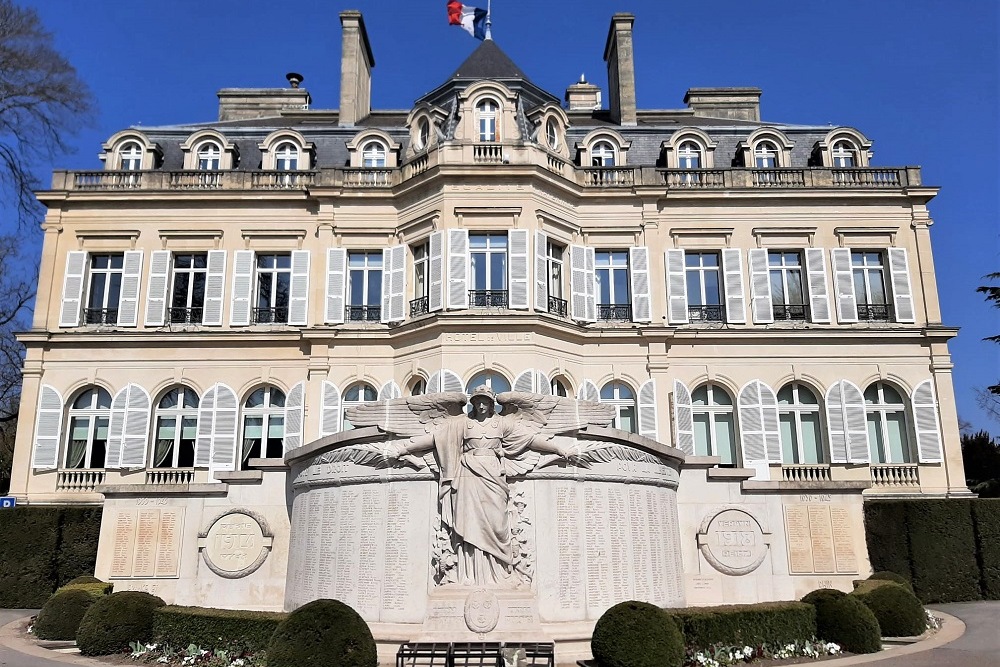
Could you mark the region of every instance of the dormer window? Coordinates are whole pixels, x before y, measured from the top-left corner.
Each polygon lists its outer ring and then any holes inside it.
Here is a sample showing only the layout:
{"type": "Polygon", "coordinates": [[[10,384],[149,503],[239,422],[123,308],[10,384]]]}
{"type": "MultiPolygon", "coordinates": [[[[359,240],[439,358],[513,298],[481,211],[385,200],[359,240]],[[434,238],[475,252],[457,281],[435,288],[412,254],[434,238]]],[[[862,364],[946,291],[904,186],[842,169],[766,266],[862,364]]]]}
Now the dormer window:
{"type": "Polygon", "coordinates": [[[702,167],[702,150],[699,144],[693,141],[689,140],[680,144],[677,151],[678,163],[678,167],[682,169],[698,169],[702,167]]]}
{"type": "Polygon", "coordinates": [[[757,169],[773,169],[779,167],[779,155],[777,146],[772,141],[759,141],[754,148],[754,164],[757,169]]]}
{"type": "Polygon", "coordinates": [[[616,165],[617,159],[615,148],[609,141],[598,141],[592,147],[590,151],[591,155],[591,165],[597,167],[612,167],[616,165]]]}
{"type": "Polygon", "coordinates": [[[119,166],[121,170],[130,171],[139,171],[142,167],[143,149],[137,142],[125,142],[119,149],[119,166]]]}
{"type": "Polygon", "coordinates": [[[415,144],[416,150],[423,150],[427,148],[430,137],[430,124],[426,118],[419,121],[415,144]]]}
{"type": "Polygon", "coordinates": [[[834,144],[832,152],[833,166],[839,168],[849,168],[858,166],[857,155],[857,149],[852,143],[846,140],[839,140],[834,144]]]}
{"type": "Polygon", "coordinates": [[[363,166],[367,168],[385,168],[387,164],[386,160],[387,150],[384,144],[379,141],[369,141],[364,146],[362,150],[362,156],[363,166]]]}
{"type": "Polygon", "coordinates": [[[549,118],[546,124],[546,138],[547,146],[554,151],[559,149],[559,127],[555,118],[549,118]]]}
{"type": "Polygon", "coordinates": [[[298,170],[299,158],[299,148],[291,142],[283,142],[276,147],[275,154],[275,169],[278,171],[294,171],[298,170]]]}
{"type": "Polygon", "coordinates": [[[494,142],[498,141],[498,116],[499,108],[497,104],[494,100],[488,98],[480,101],[476,108],[476,116],[478,135],[479,142],[494,142]]]}
{"type": "Polygon", "coordinates": [[[203,143],[199,146],[197,151],[198,169],[205,171],[215,171],[220,169],[222,152],[218,144],[214,142],[209,141],[203,143]]]}

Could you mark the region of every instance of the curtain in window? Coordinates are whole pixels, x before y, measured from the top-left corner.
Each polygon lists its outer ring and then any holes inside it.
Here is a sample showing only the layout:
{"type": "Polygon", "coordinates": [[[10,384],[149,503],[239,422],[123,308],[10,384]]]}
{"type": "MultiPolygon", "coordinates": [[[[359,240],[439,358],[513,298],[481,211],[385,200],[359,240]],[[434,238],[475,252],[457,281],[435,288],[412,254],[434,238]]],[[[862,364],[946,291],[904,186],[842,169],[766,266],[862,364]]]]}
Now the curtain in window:
{"type": "Polygon", "coordinates": [[[81,467],[85,456],[87,441],[85,440],[71,440],[69,444],[69,448],[67,460],[67,468],[77,468],[81,467]]]}

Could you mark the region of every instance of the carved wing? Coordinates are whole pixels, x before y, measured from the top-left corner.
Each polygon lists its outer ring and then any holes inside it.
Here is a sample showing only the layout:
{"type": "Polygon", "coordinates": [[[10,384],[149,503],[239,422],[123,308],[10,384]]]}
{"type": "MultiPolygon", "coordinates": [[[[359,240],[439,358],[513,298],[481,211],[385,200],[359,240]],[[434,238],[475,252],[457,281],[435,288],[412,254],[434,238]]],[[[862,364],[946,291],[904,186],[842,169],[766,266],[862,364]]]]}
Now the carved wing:
{"type": "Polygon", "coordinates": [[[599,426],[608,426],[616,415],[613,406],[595,402],[578,400],[572,398],[512,391],[498,394],[496,400],[504,407],[503,414],[513,414],[527,420],[542,434],[553,435],[575,431],[590,425],[599,426]]]}
{"type": "Polygon", "coordinates": [[[443,392],[362,404],[348,408],[346,414],[349,421],[357,428],[368,426],[376,426],[384,431],[405,437],[419,436],[429,432],[444,418],[462,414],[468,400],[463,392],[443,392]]]}

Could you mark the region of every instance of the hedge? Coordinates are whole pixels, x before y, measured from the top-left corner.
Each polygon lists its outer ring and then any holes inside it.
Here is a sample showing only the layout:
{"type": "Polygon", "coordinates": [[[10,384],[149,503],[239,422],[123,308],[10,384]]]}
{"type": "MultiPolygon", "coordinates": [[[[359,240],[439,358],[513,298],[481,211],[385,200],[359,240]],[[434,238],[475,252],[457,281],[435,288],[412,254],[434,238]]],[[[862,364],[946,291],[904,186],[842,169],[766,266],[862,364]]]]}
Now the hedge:
{"type": "Polygon", "coordinates": [[[279,624],[289,614],[268,612],[176,606],[163,606],[154,612],[153,631],[156,642],[178,647],[184,647],[193,644],[206,648],[234,650],[240,652],[257,652],[266,650],[271,638],[279,624]]]}
{"type": "Polygon", "coordinates": [[[736,605],[665,610],[675,619],[684,636],[687,649],[702,650],[716,644],[758,646],[762,644],[788,644],[815,636],[817,632],[815,607],[801,602],[773,602],[748,605],[736,605]]]}
{"type": "Polygon", "coordinates": [[[56,589],[80,575],[94,573],[102,509],[53,507],[21,507],[0,511],[0,608],[41,608],[56,589]]]}
{"type": "Polygon", "coordinates": [[[978,556],[978,563],[980,567],[980,587],[982,595],[985,599],[1000,600],[1000,499],[980,499],[972,503],[972,512],[978,556]]]}

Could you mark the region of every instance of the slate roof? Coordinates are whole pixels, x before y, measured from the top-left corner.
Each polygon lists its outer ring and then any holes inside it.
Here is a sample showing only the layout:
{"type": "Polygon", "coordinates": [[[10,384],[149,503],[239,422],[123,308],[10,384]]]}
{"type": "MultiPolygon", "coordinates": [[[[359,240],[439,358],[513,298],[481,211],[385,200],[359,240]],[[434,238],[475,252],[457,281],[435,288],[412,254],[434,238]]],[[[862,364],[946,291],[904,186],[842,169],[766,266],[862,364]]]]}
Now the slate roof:
{"type": "Polygon", "coordinates": [[[460,78],[477,80],[486,79],[517,79],[530,80],[523,72],[491,38],[483,41],[480,45],[455,71],[450,78],[460,78]]]}

